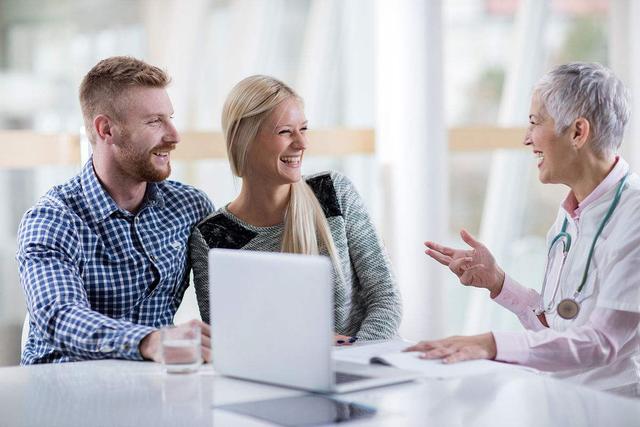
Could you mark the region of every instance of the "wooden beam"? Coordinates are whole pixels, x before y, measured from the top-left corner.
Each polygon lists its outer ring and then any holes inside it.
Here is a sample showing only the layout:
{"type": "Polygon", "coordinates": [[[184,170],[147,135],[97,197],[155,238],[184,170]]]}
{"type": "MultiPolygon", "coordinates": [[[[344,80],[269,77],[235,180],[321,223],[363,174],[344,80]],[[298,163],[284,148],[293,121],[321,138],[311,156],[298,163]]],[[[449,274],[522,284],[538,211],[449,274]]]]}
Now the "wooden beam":
{"type": "MultiPolygon", "coordinates": [[[[64,134],[46,134],[29,131],[0,131],[0,148],[3,154],[0,158],[0,168],[28,168],[46,165],[76,165],[80,163],[80,135],[64,134]]],[[[308,156],[326,156],[371,155],[375,154],[375,133],[373,129],[353,129],[338,128],[308,131],[309,141],[308,156]]],[[[500,128],[488,127],[471,127],[451,128],[448,133],[450,151],[482,151],[500,149],[523,149],[522,142],[525,132],[525,128],[500,128]]],[[[174,160],[193,161],[204,159],[226,159],[226,148],[222,132],[200,132],[190,131],[181,133],[181,142],[172,156],[174,160]]]]}
{"type": "Polygon", "coordinates": [[[351,129],[340,128],[336,129],[318,130],[309,131],[308,135],[310,143],[308,151],[310,155],[327,156],[366,155],[373,155],[375,152],[375,133],[373,129],[351,129]]]}
{"type": "Polygon", "coordinates": [[[226,148],[222,132],[180,132],[181,142],[176,146],[176,150],[171,153],[171,158],[176,160],[191,161],[206,159],[226,158],[226,148]]]}
{"type": "Polygon", "coordinates": [[[29,131],[0,131],[0,149],[2,153],[0,157],[0,168],[28,168],[47,165],[78,165],[80,161],[80,135],[64,134],[48,134],[29,131]]]}
{"type": "MultiPolygon", "coordinates": [[[[373,155],[375,151],[375,135],[373,129],[328,129],[308,131],[309,142],[308,155],[317,156],[373,155]]],[[[226,158],[226,145],[221,132],[181,132],[181,141],[172,155],[172,159],[189,161],[210,158],[226,158]]]]}
{"type": "Polygon", "coordinates": [[[450,151],[483,151],[499,149],[520,149],[524,148],[522,143],[526,130],[525,128],[514,128],[488,127],[467,127],[451,128],[448,133],[449,147],[450,151]]]}

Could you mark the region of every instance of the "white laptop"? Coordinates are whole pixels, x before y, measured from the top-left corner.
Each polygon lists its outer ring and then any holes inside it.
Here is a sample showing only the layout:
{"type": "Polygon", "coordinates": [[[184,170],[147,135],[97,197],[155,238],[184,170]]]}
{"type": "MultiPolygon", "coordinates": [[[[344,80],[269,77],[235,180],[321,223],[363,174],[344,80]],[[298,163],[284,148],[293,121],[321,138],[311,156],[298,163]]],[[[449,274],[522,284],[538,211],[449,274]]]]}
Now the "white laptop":
{"type": "Polygon", "coordinates": [[[421,374],[382,366],[333,361],[332,357],[333,335],[333,298],[332,267],[328,258],[324,257],[241,250],[212,249],[209,254],[210,297],[214,369],[223,375],[324,393],[339,393],[417,379],[421,374]]]}

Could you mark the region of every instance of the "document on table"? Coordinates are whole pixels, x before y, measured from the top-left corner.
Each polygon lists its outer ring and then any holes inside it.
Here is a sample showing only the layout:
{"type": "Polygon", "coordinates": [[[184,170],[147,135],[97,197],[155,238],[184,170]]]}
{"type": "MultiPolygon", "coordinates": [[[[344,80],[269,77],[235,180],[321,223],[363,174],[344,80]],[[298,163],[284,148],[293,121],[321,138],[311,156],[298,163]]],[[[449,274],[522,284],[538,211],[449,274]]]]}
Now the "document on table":
{"type": "Polygon", "coordinates": [[[379,343],[334,348],[333,355],[334,360],[366,364],[381,364],[421,373],[427,378],[437,378],[441,379],[458,378],[493,373],[514,372],[512,373],[539,372],[534,369],[517,365],[487,360],[477,360],[461,362],[450,364],[445,364],[439,359],[431,360],[419,359],[420,352],[401,352],[413,343],[401,340],[393,340],[379,343]]]}

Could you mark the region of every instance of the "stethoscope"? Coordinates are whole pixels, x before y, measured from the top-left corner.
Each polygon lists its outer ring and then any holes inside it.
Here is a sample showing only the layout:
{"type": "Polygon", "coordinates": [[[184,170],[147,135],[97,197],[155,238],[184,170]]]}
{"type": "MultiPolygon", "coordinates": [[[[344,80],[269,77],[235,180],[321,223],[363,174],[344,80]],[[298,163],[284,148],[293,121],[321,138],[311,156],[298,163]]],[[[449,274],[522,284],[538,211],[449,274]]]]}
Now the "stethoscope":
{"type": "MultiPolygon", "coordinates": [[[[565,216],[561,230],[553,239],[549,249],[545,274],[541,291],[540,302],[540,306],[535,312],[536,315],[552,311],[558,291],[563,270],[568,253],[571,247],[572,236],[567,232],[568,221],[565,216]],[[544,305],[544,297],[551,264],[551,258],[556,245],[562,245],[562,258],[553,293],[549,303],[545,309],[544,305]]],[[[578,299],[586,283],[589,269],[596,243],[605,226],[619,202],[624,186],[629,174],[627,173],[620,181],[617,187],[615,196],[606,214],[602,220],[592,242],[581,282],[571,298],[562,299],[557,306],[557,312],[560,317],[564,319],[569,320],[576,318],[580,310],[580,306],[578,299]]]]}

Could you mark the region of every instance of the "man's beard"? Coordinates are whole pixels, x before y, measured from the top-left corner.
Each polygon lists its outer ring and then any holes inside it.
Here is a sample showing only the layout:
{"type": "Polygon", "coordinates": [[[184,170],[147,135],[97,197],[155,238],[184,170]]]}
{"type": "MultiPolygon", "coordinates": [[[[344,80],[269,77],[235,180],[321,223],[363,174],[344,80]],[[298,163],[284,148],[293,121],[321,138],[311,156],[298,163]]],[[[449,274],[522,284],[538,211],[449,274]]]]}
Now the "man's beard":
{"type": "Polygon", "coordinates": [[[169,151],[173,149],[174,144],[162,144],[155,147],[151,150],[143,152],[136,150],[134,145],[126,133],[122,137],[121,149],[122,157],[121,166],[129,175],[134,176],[141,181],[150,182],[159,182],[165,180],[171,174],[171,166],[169,161],[164,168],[159,168],[154,165],[151,158],[153,156],[152,151],[169,151]]]}

